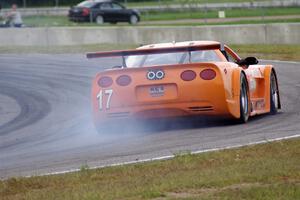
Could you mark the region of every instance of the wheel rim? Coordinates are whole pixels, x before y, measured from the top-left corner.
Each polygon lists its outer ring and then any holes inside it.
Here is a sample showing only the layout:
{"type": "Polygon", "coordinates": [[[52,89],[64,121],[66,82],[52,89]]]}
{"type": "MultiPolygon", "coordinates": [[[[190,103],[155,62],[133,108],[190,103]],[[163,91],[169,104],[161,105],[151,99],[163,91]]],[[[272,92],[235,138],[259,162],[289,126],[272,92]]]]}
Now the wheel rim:
{"type": "Polygon", "coordinates": [[[101,16],[97,16],[96,21],[97,24],[103,24],[103,17],[101,16]]]}
{"type": "Polygon", "coordinates": [[[277,86],[275,78],[273,74],[272,73],[271,80],[271,97],[274,104],[275,108],[278,108],[278,97],[277,86]]]}
{"type": "Polygon", "coordinates": [[[133,14],[130,18],[130,23],[132,24],[136,24],[138,20],[136,16],[134,15],[133,14]]]}

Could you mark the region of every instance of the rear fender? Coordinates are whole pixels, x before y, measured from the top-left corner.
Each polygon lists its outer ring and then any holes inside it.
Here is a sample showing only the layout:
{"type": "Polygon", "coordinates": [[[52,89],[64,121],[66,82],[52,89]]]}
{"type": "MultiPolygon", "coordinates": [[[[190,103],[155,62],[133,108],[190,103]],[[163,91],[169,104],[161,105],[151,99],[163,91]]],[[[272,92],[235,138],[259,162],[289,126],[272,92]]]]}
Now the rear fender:
{"type": "MultiPolygon", "coordinates": [[[[228,108],[231,114],[236,118],[240,118],[240,78],[242,73],[246,76],[245,72],[240,68],[237,68],[233,71],[232,76],[232,89],[233,99],[231,100],[227,100],[227,102],[228,108]]],[[[248,82],[247,84],[248,92],[249,92],[248,82]]],[[[249,101],[250,103],[250,100],[249,101]]]]}
{"type": "Polygon", "coordinates": [[[263,72],[264,76],[264,80],[265,86],[268,86],[266,87],[265,88],[265,92],[264,96],[265,102],[265,109],[268,111],[270,111],[270,80],[271,74],[273,67],[272,65],[266,65],[264,68],[263,72]]]}
{"type": "Polygon", "coordinates": [[[277,75],[275,70],[273,66],[271,65],[266,65],[264,69],[264,73],[265,85],[269,87],[265,87],[265,93],[266,109],[268,111],[270,111],[270,106],[271,108],[270,101],[270,97],[271,99],[270,92],[271,76],[272,71],[274,73],[277,85],[277,90],[279,95],[278,96],[278,108],[281,109],[281,104],[279,90],[277,75]]]}

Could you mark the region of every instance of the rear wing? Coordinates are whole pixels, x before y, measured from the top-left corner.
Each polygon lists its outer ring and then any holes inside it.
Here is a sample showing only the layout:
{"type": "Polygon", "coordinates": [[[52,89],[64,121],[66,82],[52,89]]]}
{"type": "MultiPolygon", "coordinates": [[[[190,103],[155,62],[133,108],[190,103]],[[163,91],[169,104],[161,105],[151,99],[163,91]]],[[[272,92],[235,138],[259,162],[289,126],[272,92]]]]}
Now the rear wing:
{"type": "Polygon", "coordinates": [[[125,56],[138,55],[158,54],[165,53],[187,52],[202,50],[209,50],[220,49],[220,50],[224,49],[224,45],[220,44],[210,44],[206,45],[199,45],[189,46],[160,48],[155,48],[139,49],[127,50],[113,51],[95,52],[91,53],[87,53],[87,58],[94,58],[113,57],[121,56],[124,58],[125,56]]]}

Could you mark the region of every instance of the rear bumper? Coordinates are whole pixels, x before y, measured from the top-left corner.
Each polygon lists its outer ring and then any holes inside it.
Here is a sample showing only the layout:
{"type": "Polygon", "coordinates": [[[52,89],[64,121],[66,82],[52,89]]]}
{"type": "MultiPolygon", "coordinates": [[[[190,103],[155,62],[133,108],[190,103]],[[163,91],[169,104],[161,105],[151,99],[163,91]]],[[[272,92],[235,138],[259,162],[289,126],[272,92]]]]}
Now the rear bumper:
{"type": "Polygon", "coordinates": [[[181,102],[161,104],[153,104],[140,106],[136,106],[123,108],[112,109],[108,112],[98,111],[94,111],[94,119],[95,123],[101,122],[110,121],[121,119],[148,119],[169,118],[173,117],[196,116],[219,116],[231,118],[235,118],[228,110],[226,105],[226,101],[224,101],[224,106],[215,106],[209,102],[198,101],[193,102],[181,102]]]}
{"type": "Polygon", "coordinates": [[[113,70],[105,72],[105,76],[110,76],[114,81],[112,85],[106,88],[101,88],[98,84],[99,77],[104,76],[102,73],[96,76],[93,83],[92,94],[92,103],[95,122],[105,121],[109,119],[119,119],[134,118],[141,119],[162,118],[186,116],[221,116],[235,118],[239,118],[239,103],[238,96],[234,95],[231,78],[228,74],[227,78],[224,82],[222,75],[225,71],[220,69],[216,66],[205,62],[203,67],[198,64],[190,64],[186,66],[165,66],[163,70],[168,71],[167,75],[164,79],[152,81],[147,79],[145,75],[147,68],[140,68],[123,70],[121,74],[128,74],[133,77],[130,85],[124,87],[116,84],[116,80],[120,75],[120,70],[113,70]],[[186,68],[194,70],[198,75],[204,69],[208,67],[214,69],[218,75],[212,80],[205,80],[198,76],[191,81],[185,81],[178,77],[186,68]]]}

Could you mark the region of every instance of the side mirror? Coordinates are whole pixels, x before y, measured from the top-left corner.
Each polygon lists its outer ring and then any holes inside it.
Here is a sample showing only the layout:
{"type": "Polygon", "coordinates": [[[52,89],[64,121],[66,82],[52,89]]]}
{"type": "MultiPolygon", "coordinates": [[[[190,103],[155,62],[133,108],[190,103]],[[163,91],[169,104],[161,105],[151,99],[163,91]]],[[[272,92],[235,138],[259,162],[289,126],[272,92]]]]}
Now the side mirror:
{"type": "Polygon", "coordinates": [[[254,57],[248,57],[244,59],[242,59],[239,61],[235,63],[241,66],[247,66],[251,65],[258,64],[258,60],[254,57]]]}

